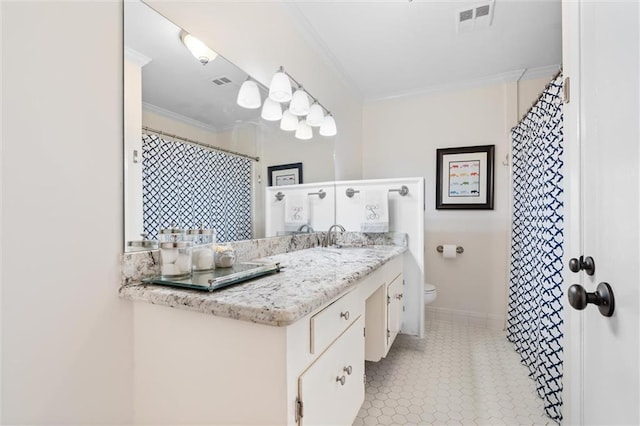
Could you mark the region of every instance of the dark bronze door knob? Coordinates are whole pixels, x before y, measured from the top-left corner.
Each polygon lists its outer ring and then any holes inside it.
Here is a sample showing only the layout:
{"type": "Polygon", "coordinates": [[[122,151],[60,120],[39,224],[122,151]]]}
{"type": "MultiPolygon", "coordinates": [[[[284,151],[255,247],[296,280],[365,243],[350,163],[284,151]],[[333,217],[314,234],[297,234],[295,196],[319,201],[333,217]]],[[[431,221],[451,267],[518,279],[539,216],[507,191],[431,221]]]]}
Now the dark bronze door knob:
{"type": "Polygon", "coordinates": [[[578,272],[583,269],[588,275],[593,275],[595,272],[595,262],[593,258],[589,256],[585,257],[587,258],[582,257],[581,255],[579,259],[575,258],[570,259],[569,264],[569,269],[573,272],[578,272]]]}
{"type": "Polygon", "coordinates": [[[569,287],[567,295],[570,303],[572,307],[578,310],[584,310],[589,303],[598,306],[600,313],[605,316],[609,317],[613,315],[615,305],[613,292],[609,284],[605,282],[598,284],[596,291],[592,293],[587,292],[581,285],[575,284],[569,287]]]}

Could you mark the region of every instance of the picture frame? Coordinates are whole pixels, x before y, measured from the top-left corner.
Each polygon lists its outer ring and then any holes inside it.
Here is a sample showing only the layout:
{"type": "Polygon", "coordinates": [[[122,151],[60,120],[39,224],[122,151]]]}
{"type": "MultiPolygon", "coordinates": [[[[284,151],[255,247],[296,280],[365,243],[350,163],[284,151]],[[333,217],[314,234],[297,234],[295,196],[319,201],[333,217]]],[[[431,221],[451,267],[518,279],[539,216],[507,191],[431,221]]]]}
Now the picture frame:
{"type": "Polygon", "coordinates": [[[273,166],[268,166],[268,186],[282,186],[299,184],[303,184],[303,167],[301,162],[297,163],[293,163],[273,166]]]}
{"type": "Polygon", "coordinates": [[[494,202],[494,169],[495,145],[476,146],[448,148],[437,149],[436,156],[436,209],[473,209],[492,210],[494,202]]]}

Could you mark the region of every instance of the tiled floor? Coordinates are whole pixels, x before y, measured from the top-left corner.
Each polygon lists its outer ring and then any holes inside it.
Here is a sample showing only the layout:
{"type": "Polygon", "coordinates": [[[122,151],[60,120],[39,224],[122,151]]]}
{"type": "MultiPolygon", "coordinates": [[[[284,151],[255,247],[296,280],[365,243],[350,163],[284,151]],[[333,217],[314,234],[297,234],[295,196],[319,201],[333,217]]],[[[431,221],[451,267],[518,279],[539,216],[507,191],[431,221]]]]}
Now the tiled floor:
{"type": "Polygon", "coordinates": [[[426,338],[422,340],[400,334],[386,358],[377,363],[366,362],[367,379],[365,400],[353,426],[371,425],[556,425],[553,421],[545,416],[542,402],[536,395],[533,381],[528,377],[526,367],[520,364],[519,357],[514,351],[511,343],[506,340],[504,332],[447,322],[430,320],[426,323],[426,338]]]}

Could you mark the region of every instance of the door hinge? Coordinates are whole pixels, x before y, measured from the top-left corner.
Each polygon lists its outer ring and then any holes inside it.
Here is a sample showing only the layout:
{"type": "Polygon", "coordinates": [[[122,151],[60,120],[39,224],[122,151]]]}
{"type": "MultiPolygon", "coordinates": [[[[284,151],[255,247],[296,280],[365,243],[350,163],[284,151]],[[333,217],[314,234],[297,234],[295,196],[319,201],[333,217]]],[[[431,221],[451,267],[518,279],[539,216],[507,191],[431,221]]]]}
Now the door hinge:
{"type": "Polygon", "coordinates": [[[405,312],[405,307],[403,304],[403,312],[405,312]]]}
{"type": "Polygon", "coordinates": [[[363,327],[363,337],[366,337],[366,328],[363,327]]]}
{"type": "Polygon", "coordinates": [[[568,103],[570,102],[570,77],[566,76],[564,80],[563,85],[563,103],[567,104],[568,103]]]}
{"type": "Polygon", "coordinates": [[[363,377],[363,381],[365,385],[367,382],[366,372],[365,374],[364,372],[363,377]]]}
{"type": "Polygon", "coordinates": [[[391,302],[391,297],[389,296],[387,296],[387,304],[390,304],[391,302]]]}
{"type": "Polygon", "coordinates": [[[134,149],[133,152],[132,160],[134,164],[140,163],[140,159],[139,152],[137,149],[134,149]]]}
{"type": "Polygon", "coordinates": [[[387,329],[387,338],[390,338],[390,331],[391,330],[387,329]]]}
{"type": "Polygon", "coordinates": [[[303,417],[303,402],[298,398],[296,398],[296,413],[295,421],[299,423],[300,421],[303,417]]]}

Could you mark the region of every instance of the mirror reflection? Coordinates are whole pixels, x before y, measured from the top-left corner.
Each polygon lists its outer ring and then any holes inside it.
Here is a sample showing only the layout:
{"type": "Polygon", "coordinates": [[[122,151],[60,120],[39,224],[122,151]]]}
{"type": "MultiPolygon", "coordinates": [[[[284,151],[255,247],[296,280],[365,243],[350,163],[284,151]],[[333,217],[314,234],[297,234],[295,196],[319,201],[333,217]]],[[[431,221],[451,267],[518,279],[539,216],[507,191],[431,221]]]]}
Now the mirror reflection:
{"type": "Polygon", "coordinates": [[[281,130],[279,121],[267,121],[261,117],[262,102],[267,98],[268,89],[252,79],[242,70],[215,52],[215,46],[198,45],[187,33],[142,2],[124,2],[125,86],[125,242],[141,240],[141,234],[154,241],[160,229],[175,226],[189,228],[202,226],[216,229],[218,241],[223,242],[264,237],[265,188],[270,185],[332,181],[334,177],[333,139],[315,136],[310,140],[295,139],[294,133],[281,130]],[[300,166],[299,176],[293,179],[282,173],[292,163],[300,166]],[[259,94],[260,104],[246,97],[245,86],[249,86],[249,96],[259,94]],[[188,49],[196,43],[195,54],[188,49]]]}

